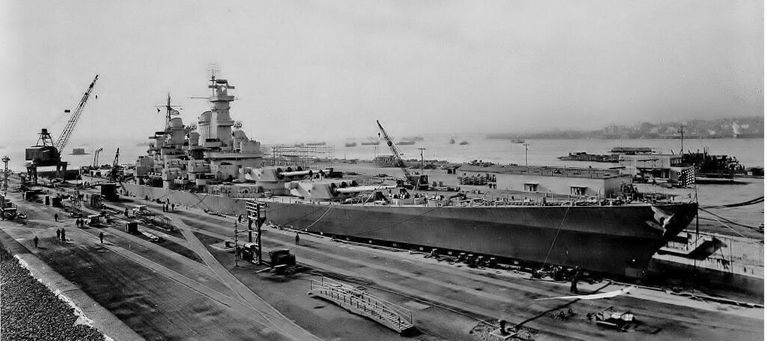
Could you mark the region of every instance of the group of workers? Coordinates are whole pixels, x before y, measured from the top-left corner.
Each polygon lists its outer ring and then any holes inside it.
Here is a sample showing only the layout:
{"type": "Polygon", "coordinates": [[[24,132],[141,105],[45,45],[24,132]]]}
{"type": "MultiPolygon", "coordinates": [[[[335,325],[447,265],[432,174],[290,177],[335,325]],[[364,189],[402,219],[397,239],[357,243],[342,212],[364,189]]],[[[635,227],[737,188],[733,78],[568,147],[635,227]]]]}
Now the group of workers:
{"type": "MultiPolygon", "coordinates": [[[[61,228],[56,230],[56,240],[63,242],[67,241],[65,228],[61,228]]],[[[84,227],[86,219],[77,218],[74,224],[78,227],[84,227]]],[[[34,247],[38,249],[39,243],[39,239],[36,234],[33,239],[34,247]]],[[[99,231],[99,238],[101,243],[105,242],[104,241],[104,233],[99,231]]],[[[58,223],[58,214],[54,214],[54,221],[58,223]]]]}

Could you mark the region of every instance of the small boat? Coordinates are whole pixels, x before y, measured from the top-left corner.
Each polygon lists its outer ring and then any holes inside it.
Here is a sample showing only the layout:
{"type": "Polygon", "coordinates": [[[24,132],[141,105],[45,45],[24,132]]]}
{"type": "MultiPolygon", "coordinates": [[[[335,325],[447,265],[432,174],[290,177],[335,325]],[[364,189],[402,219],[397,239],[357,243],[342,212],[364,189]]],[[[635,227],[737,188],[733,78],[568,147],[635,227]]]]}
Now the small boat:
{"type": "Polygon", "coordinates": [[[510,140],[511,143],[515,143],[520,144],[525,143],[525,139],[515,138],[510,140]]]}
{"type": "Polygon", "coordinates": [[[469,143],[470,142],[463,140],[465,141],[462,141],[458,144],[461,145],[468,145],[469,143]]]}
{"type": "Polygon", "coordinates": [[[345,142],[345,147],[356,147],[357,145],[357,143],[355,142],[347,142],[346,144],[345,142]]]}
{"type": "Polygon", "coordinates": [[[405,140],[397,142],[397,145],[414,145],[416,142],[412,140],[405,140]]]}

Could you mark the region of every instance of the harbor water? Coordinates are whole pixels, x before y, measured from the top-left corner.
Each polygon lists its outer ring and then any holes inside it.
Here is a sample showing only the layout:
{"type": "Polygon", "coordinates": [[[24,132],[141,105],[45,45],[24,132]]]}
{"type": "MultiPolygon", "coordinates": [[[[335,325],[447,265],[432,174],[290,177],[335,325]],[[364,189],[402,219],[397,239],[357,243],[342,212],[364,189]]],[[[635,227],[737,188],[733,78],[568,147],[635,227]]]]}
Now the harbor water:
{"type": "MultiPolygon", "coordinates": [[[[557,157],[573,152],[585,152],[597,154],[606,154],[614,147],[650,147],[659,153],[679,153],[682,141],[673,139],[535,139],[527,140],[527,158],[525,154],[525,145],[504,139],[490,139],[482,135],[425,135],[413,145],[399,146],[405,159],[420,159],[420,148],[424,148],[424,159],[441,160],[458,163],[478,160],[503,164],[510,163],[536,165],[603,168],[616,167],[616,163],[561,161],[557,157]],[[456,144],[449,143],[451,137],[455,138],[456,144]],[[464,145],[458,144],[461,140],[469,143],[464,145]]],[[[147,147],[141,140],[119,139],[97,141],[73,138],[71,146],[85,148],[86,155],[63,155],[63,159],[69,162],[70,169],[92,164],[94,150],[104,148],[99,157],[99,164],[112,164],[116,149],[120,148],[120,164],[133,163],[137,156],[146,154],[147,147]]],[[[746,167],[764,167],[764,139],[691,139],[684,142],[685,151],[701,151],[705,148],[712,154],[723,154],[734,156],[746,167]]],[[[763,196],[764,186],[763,179],[741,179],[741,185],[701,185],[696,188],[697,194],[690,190],[682,196],[697,196],[702,206],[711,206],[742,202],[763,196]]],[[[332,156],[339,159],[371,160],[378,155],[391,155],[384,141],[377,146],[360,144],[372,138],[356,138],[357,145],[353,147],[344,147],[351,139],[346,138],[326,142],[325,148],[332,151],[332,156]]],[[[757,226],[763,222],[763,203],[744,207],[728,209],[720,212],[725,217],[750,226],[757,226]]],[[[35,141],[3,141],[0,151],[0,155],[8,155],[11,159],[9,166],[14,171],[24,171],[24,149],[35,141]]],[[[269,141],[261,141],[268,151],[269,141]]],[[[648,190],[665,191],[660,186],[648,190]]],[[[299,143],[308,141],[293,141],[299,143]]]]}

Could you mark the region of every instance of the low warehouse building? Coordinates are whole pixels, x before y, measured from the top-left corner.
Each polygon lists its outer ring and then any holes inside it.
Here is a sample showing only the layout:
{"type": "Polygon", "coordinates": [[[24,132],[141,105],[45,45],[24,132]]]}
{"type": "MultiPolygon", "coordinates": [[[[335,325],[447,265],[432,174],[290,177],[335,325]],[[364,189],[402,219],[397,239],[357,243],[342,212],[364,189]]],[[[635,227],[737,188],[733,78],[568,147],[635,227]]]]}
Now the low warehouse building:
{"type": "Polygon", "coordinates": [[[547,193],[580,197],[587,196],[619,197],[622,187],[632,182],[631,176],[627,174],[621,174],[618,170],[608,169],[584,168],[526,166],[512,165],[495,165],[485,166],[463,165],[457,171],[459,178],[466,177],[482,177],[488,179],[494,179],[495,187],[501,189],[534,193],[547,193]]]}

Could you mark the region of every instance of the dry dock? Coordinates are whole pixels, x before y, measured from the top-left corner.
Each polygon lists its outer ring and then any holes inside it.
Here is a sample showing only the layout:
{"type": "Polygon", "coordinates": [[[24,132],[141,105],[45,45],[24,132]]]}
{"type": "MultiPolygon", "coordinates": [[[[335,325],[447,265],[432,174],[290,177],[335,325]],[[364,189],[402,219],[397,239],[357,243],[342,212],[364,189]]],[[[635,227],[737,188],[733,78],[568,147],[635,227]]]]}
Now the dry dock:
{"type": "MultiPolygon", "coordinates": [[[[89,295],[140,335],[148,339],[357,339],[480,340],[489,338],[486,332],[494,327],[498,319],[509,321],[509,325],[522,325],[534,340],[565,339],[597,340],[648,339],[658,340],[705,339],[762,340],[763,308],[739,306],[692,299],[649,288],[637,288],[628,295],[598,300],[536,300],[540,298],[570,295],[568,283],[531,279],[528,274],[492,269],[473,269],[425,258],[423,254],[344,242],[320,236],[302,234],[300,245],[295,245],[294,232],[265,227],[263,234],[264,248],[290,248],[301,265],[296,273],[287,275],[259,272],[256,265],[242,262],[235,268],[233,254],[209,246],[233,238],[234,218],[209,215],[197,210],[178,209],[168,214],[180,232],[158,231],[145,226],[141,228],[163,236],[164,242],[154,243],[142,236],[122,232],[122,221],[84,229],[76,228],[72,217],[54,224],[52,214],[64,215],[61,210],[20,200],[18,193],[11,193],[30,218],[26,226],[3,220],[0,238],[5,246],[18,243],[89,295]],[[308,295],[309,280],[325,276],[358,286],[364,286],[368,292],[412,310],[417,333],[401,336],[378,324],[308,295]],[[630,310],[640,323],[626,333],[599,327],[585,316],[611,306],[619,310],[630,310]],[[55,229],[66,228],[69,243],[55,242],[55,229]],[[557,314],[570,308],[575,314],[564,319],[556,318],[557,314]],[[34,248],[31,240],[36,234],[41,240],[41,248],[34,248]],[[106,234],[105,244],[99,243],[98,232],[106,234]]],[[[579,285],[582,293],[613,291],[624,286],[608,282],[579,285]]],[[[148,204],[158,214],[162,214],[159,204],[148,204]]],[[[132,203],[109,204],[125,208],[132,203]]]]}

